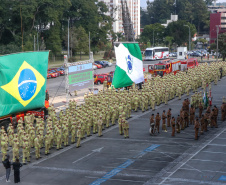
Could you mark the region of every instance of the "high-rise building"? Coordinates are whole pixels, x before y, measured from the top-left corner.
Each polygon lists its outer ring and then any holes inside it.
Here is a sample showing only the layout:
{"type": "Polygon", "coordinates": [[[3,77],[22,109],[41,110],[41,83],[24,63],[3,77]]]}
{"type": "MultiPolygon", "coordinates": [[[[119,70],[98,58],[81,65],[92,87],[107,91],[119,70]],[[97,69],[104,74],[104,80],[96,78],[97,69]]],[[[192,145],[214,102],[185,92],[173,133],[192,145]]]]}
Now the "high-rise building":
{"type": "MultiPolygon", "coordinates": [[[[98,0],[104,2],[108,7],[109,8],[109,12],[105,15],[108,15],[115,19],[112,26],[115,33],[119,32],[124,33],[123,26],[122,17],[122,13],[121,0],[98,0]]],[[[131,20],[133,24],[133,26],[135,37],[136,39],[140,34],[140,0],[122,0],[123,2],[127,2],[127,4],[130,14],[131,20]]]]}
{"type": "Polygon", "coordinates": [[[215,42],[217,38],[217,30],[219,35],[220,34],[226,32],[226,10],[218,10],[218,12],[210,14],[210,44],[215,42]]]}

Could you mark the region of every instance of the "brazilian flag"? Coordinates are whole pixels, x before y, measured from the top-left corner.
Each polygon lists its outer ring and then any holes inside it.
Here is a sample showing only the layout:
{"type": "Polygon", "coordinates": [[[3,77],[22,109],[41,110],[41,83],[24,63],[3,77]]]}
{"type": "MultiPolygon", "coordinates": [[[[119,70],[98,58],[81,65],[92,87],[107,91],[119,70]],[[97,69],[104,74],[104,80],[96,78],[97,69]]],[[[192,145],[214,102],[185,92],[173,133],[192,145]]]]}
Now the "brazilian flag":
{"type": "Polygon", "coordinates": [[[8,55],[0,56],[0,117],[6,115],[38,108],[43,107],[45,103],[45,96],[47,73],[48,65],[48,61],[49,51],[42,51],[40,52],[28,52],[12,54],[8,55]]]}

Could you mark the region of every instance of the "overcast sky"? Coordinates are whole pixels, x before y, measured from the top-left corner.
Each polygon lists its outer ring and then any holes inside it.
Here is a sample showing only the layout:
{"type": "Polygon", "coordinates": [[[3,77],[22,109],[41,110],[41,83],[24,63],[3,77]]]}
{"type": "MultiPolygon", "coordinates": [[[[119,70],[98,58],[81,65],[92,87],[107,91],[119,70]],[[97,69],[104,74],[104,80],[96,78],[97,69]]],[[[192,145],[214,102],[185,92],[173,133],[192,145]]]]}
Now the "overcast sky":
{"type": "MultiPolygon", "coordinates": [[[[147,0],[140,0],[140,3],[141,7],[146,7],[147,6],[146,3],[147,0]]],[[[217,4],[219,1],[219,3],[226,2],[226,0],[217,0],[217,4]]],[[[154,0],[150,0],[148,1],[152,1],[154,0]]]]}

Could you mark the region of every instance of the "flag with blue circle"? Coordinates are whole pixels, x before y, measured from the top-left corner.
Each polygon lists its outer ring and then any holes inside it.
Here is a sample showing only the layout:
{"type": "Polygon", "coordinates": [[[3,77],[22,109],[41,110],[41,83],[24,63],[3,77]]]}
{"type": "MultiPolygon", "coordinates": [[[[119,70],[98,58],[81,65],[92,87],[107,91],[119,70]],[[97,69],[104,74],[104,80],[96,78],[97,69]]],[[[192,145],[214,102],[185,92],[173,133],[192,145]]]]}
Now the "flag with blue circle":
{"type": "Polygon", "coordinates": [[[0,95],[1,93],[0,102],[0,117],[15,113],[43,107],[45,104],[45,98],[46,84],[48,64],[48,60],[49,52],[47,51],[43,51],[39,52],[29,52],[13,54],[2,56],[0,58],[0,95]]]}

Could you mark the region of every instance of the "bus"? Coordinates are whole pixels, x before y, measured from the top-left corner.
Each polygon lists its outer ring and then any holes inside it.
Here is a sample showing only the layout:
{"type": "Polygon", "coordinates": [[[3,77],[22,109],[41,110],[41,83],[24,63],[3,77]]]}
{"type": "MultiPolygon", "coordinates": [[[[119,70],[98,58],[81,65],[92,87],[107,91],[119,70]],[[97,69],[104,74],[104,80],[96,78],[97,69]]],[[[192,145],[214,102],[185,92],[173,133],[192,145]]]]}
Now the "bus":
{"type": "Polygon", "coordinates": [[[145,53],[145,60],[154,60],[161,59],[165,59],[169,58],[169,48],[167,47],[156,47],[152,48],[146,48],[145,53]]]}

